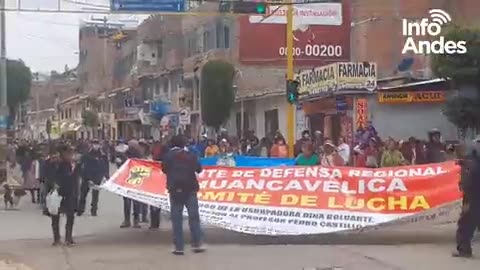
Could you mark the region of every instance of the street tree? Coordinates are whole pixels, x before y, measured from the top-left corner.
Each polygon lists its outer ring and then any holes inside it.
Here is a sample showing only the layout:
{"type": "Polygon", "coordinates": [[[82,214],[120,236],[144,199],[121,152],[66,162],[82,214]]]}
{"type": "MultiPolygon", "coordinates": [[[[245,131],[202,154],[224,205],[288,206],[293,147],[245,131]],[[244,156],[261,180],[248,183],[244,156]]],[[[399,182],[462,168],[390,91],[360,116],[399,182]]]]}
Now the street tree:
{"type": "Polygon", "coordinates": [[[99,120],[98,113],[92,110],[86,109],[82,111],[82,118],[83,124],[85,127],[90,129],[92,134],[94,133],[93,130],[97,128],[98,128],[99,122],[99,120]]]}
{"type": "Polygon", "coordinates": [[[27,101],[30,95],[32,78],[32,74],[30,68],[26,66],[22,60],[12,60],[8,59],[7,62],[7,101],[10,115],[10,119],[14,119],[16,115],[18,107],[22,103],[27,101]]]}
{"type": "Polygon", "coordinates": [[[448,120],[463,132],[469,129],[475,130],[480,128],[480,30],[476,29],[453,26],[446,29],[445,34],[445,40],[451,40],[455,42],[462,41],[466,41],[467,51],[465,54],[441,54],[432,56],[432,70],[438,77],[448,79],[454,88],[460,90],[458,94],[449,98],[445,106],[444,113],[448,120]]]}
{"type": "Polygon", "coordinates": [[[203,66],[201,74],[201,85],[200,89],[201,93],[201,106],[202,118],[207,126],[217,129],[221,127],[228,119],[232,108],[234,104],[235,95],[233,83],[234,85],[235,68],[231,63],[219,60],[213,60],[208,62],[203,66]]]}
{"type": "Polygon", "coordinates": [[[87,105],[85,109],[82,112],[82,117],[83,125],[91,130],[91,134],[94,135],[94,130],[98,128],[100,121],[98,114],[98,110],[100,105],[98,101],[94,98],[92,97],[88,97],[87,101],[87,105]]]}

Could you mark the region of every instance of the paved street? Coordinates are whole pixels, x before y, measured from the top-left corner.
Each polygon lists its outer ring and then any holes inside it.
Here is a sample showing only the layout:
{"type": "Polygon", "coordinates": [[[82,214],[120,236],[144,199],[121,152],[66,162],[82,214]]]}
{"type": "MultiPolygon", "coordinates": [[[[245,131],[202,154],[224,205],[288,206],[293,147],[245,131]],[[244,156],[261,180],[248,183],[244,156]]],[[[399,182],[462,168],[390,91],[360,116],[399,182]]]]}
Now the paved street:
{"type": "MultiPolygon", "coordinates": [[[[35,206],[24,200],[20,211],[0,211],[0,260],[4,259],[24,263],[35,270],[67,270],[80,269],[111,270],[134,269],[142,270],[157,269],[217,269],[222,270],[233,269],[275,269],[284,270],[323,269],[384,269],[478,269],[479,259],[467,260],[450,258],[449,254],[453,246],[452,237],[454,228],[452,224],[434,226],[431,231],[421,228],[415,230],[410,227],[400,228],[391,228],[386,231],[371,232],[362,234],[313,237],[272,238],[247,236],[229,232],[216,228],[207,228],[209,247],[208,254],[188,254],[183,257],[176,257],[170,254],[170,244],[169,223],[164,219],[161,230],[156,232],[150,232],[147,228],[121,230],[119,226],[121,219],[121,201],[119,197],[103,192],[101,198],[100,217],[85,216],[78,219],[74,229],[78,245],[73,248],[50,247],[51,238],[48,218],[41,216],[35,206]],[[294,245],[284,245],[288,242],[294,245]]],[[[478,245],[476,251],[480,253],[478,245]]]]}

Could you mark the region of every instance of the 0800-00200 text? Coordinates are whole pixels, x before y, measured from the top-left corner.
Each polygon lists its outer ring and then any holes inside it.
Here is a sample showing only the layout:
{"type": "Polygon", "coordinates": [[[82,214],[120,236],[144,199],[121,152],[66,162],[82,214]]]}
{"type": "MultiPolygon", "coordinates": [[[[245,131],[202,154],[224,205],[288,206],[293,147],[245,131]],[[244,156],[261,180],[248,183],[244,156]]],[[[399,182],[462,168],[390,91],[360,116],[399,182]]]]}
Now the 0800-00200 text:
{"type": "MultiPolygon", "coordinates": [[[[303,47],[293,47],[293,56],[307,56],[328,57],[342,57],[343,53],[343,49],[341,46],[337,45],[312,44],[311,44],[307,44],[303,47]]],[[[286,56],[288,51],[286,47],[279,47],[278,51],[280,56],[286,56]]]]}

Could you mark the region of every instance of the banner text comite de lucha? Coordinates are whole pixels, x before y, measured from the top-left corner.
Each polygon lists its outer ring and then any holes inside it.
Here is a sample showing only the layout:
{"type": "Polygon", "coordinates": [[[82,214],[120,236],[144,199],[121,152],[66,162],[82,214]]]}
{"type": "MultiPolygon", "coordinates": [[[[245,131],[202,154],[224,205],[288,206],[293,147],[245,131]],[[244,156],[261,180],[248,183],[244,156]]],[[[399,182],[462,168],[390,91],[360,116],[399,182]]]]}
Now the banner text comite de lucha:
{"type": "MultiPolygon", "coordinates": [[[[460,168],[453,162],[435,164],[376,169],[348,167],[338,167],[328,168],[319,166],[303,167],[245,168],[217,167],[207,167],[198,176],[201,190],[198,194],[202,221],[237,231],[255,234],[304,234],[323,233],[355,229],[385,223],[441,207],[458,201],[461,197],[458,186],[460,168]]],[[[169,203],[165,184],[166,180],[159,163],[140,160],[129,160],[103,187],[109,191],[169,210],[169,203]]]]}

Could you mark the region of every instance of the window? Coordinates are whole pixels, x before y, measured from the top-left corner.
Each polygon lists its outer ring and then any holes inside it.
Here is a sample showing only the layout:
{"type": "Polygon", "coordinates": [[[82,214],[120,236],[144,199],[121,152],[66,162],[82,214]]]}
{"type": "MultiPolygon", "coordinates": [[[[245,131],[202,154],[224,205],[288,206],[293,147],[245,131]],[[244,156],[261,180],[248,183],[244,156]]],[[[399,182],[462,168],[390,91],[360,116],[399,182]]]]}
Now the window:
{"type": "Polygon", "coordinates": [[[217,22],[216,25],[216,48],[223,48],[222,39],[222,24],[221,22],[217,22]]]}
{"type": "Polygon", "coordinates": [[[265,136],[276,134],[274,133],[279,130],[279,124],[278,113],[278,109],[275,109],[271,110],[265,111],[264,118],[265,116],[265,136]]]}
{"type": "MultiPolygon", "coordinates": [[[[159,40],[157,43],[157,58],[162,58],[163,56],[163,40],[159,40]]],[[[152,54],[152,58],[156,58],[153,56],[152,54]]]]}
{"type": "Polygon", "coordinates": [[[165,79],[163,82],[163,88],[164,96],[168,99],[170,98],[168,94],[169,90],[169,83],[168,79],[165,79]]]}
{"type": "Polygon", "coordinates": [[[203,33],[203,48],[204,52],[206,52],[210,50],[211,49],[210,45],[210,41],[211,35],[210,30],[209,32],[208,30],[203,33]]]}
{"type": "Polygon", "coordinates": [[[224,26],[223,32],[224,38],[224,48],[230,48],[230,30],[228,26],[224,26]]]}
{"type": "Polygon", "coordinates": [[[243,137],[241,133],[247,131],[249,128],[249,121],[248,117],[247,112],[244,112],[243,116],[244,120],[243,125],[243,129],[242,131],[241,124],[241,112],[237,112],[236,115],[236,123],[237,135],[239,138],[243,137]]]}
{"type": "Polygon", "coordinates": [[[157,80],[156,80],[153,82],[154,86],[154,94],[155,96],[159,96],[161,94],[160,87],[160,82],[157,80]]]}
{"type": "Polygon", "coordinates": [[[194,34],[189,38],[188,39],[188,47],[187,54],[189,57],[195,55],[196,53],[197,46],[196,45],[196,39],[194,34]]]}

